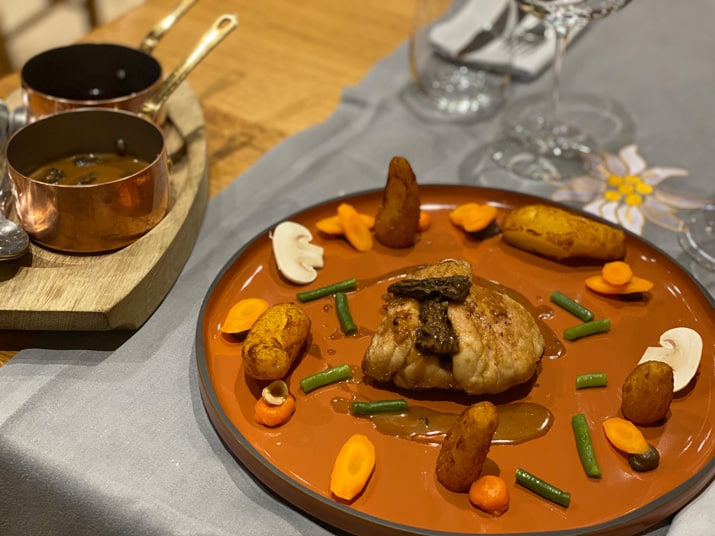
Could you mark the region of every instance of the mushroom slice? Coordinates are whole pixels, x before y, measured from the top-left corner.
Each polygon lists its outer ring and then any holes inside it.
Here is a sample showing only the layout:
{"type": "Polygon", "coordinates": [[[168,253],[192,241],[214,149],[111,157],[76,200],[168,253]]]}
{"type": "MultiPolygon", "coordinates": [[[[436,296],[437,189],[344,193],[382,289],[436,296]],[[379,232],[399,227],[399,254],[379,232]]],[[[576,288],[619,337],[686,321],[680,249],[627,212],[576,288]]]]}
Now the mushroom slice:
{"type": "Polygon", "coordinates": [[[276,406],[281,405],[285,402],[290,393],[287,384],[282,380],[273,380],[270,384],[263,388],[261,396],[267,404],[276,406]]]}
{"type": "Polygon", "coordinates": [[[314,238],[308,228],[295,222],[285,221],[277,225],[272,234],[272,248],[279,271],[289,280],[298,284],[307,284],[318,278],[316,268],[324,267],[323,248],[309,242],[314,238]]]}
{"type": "Polygon", "coordinates": [[[661,361],[671,366],[674,374],[674,393],[687,386],[698,370],[702,354],[702,340],[699,334],[694,329],[683,327],[676,327],[666,331],[660,336],[660,347],[647,347],[638,364],[648,361],[661,361]]]}

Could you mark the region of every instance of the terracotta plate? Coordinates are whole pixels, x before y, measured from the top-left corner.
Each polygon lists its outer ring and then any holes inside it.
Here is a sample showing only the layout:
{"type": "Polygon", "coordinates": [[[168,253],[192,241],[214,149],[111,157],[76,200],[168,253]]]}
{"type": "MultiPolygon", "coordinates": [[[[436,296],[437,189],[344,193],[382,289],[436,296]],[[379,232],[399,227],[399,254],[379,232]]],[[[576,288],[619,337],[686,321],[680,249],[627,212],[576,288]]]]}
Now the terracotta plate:
{"type": "MultiPolygon", "coordinates": [[[[635,533],[661,520],[684,505],[710,482],[715,472],[713,432],[715,320],[713,304],[701,288],[667,255],[635,236],[628,236],[627,257],[637,275],[653,280],[656,286],[645,300],[627,301],[595,295],[584,288],[585,277],[599,272],[600,266],[566,266],[508,246],[499,235],[479,240],[449,223],[448,210],[467,201],[487,202],[500,207],[499,220],[509,209],[538,200],[518,193],[461,186],[421,186],[422,207],[431,212],[433,225],[412,249],[392,250],[377,244],[370,252],[358,253],[345,240],[315,235],[314,242],[325,247],[325,265],[315,283],[303,288],[287,283],[276,270],[268,230],[236,254],[213,284],[202,307],[197,330],[197,361],[203,399],[210,419],[232,453],[264,484],[301,510],[341,529],[360,534],[525,534],[635,533]],[[357,392],[369,399],[404,397],[412,404],[455,413],[477,399],[440,392],[397,393],[358,382],[335,385],[304,395],[298,380],[326,367],[349,363],[360,380],[360,361],[381,318],[382,298],[390,278],[413,267],[451,257],[468,259],[477,275],[517,290],[544,314],[545,322],[556,334],[580,321],[549,302],[550,293],[557,289],[584,303],[598,318],[610,317],[612,332],[564,343],[565,354],[558,358],[543,358],[536,380],[492,399],[497,405],[529,400],[551,409],[556,419],[546,436],[516,445],[493,445],[484,470],[502,475],[510,486],[511,508],[499,518],[472,508],[466,495],[449,492],[435,479],[435,463],[439,447],[382,434],[368,421],[334,410],[330,400],[357,392]],[[331,297],[301,305],[312,319],[312,342],[287,381],[297,400],[297,410],[290,423],[273,430],[254,423],[253,406],[262,386],[243,375],[240,340],[222,335],[219,329],[230,306],[243,297],[261,297],[272,303],[295,301],[295,291],[321,286],[350,277],[357,277],[359,290],[348,295],[352,313],[359,328],[356,336],[342,336],[331,297]],[[661,467],[648,473],[632,472],[625,457],[612,448],[601,431],[602,420],[620,414],[620,386],[647,346],[657,346],[661,332],[676,326],[689,326],[702,334],[704,353],[699,374],[691,385],[674,399],[666,423],[642,429],[646,437],[661,453],[661,467]],[[354,432],[366,433],[377,447],[376,467],[364,492],[349,504],[337,500],[329,493],[329,477],[334,458],[343,442],[354,432]],[[601,479],[587,478],[579,460],[570,421],[574,413],[585,413],[590,424],[596,454],[604,474],[601,479]],[[568,509],[551,503],[515,483],[514,472],[520,466],[572,494],[568,509]],[[610,379],[607,388],[575,390],[576,374],[605,371],[610,379]]],[[[316,220],[335,214],[340,199],[308,209],[290,218],[314,230],[316,220]]],[[[377,190],[348,198],[361,212],[374,214],[383,194],[377,190]]]]}

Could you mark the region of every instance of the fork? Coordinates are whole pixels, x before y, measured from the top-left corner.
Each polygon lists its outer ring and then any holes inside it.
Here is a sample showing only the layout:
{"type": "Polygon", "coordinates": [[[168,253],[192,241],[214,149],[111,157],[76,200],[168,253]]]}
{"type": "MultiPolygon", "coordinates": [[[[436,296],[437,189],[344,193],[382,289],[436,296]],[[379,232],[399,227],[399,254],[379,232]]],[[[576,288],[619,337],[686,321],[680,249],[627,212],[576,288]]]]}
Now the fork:
{"type": "Polygon", "coordinates": [[[546,40],[549,34],[549,29],[546,23],[540,21],[529,27],[522,29],[515,34],[513,44],[513,54],[516,55],[521,54],[538,46],[546,40]]]}

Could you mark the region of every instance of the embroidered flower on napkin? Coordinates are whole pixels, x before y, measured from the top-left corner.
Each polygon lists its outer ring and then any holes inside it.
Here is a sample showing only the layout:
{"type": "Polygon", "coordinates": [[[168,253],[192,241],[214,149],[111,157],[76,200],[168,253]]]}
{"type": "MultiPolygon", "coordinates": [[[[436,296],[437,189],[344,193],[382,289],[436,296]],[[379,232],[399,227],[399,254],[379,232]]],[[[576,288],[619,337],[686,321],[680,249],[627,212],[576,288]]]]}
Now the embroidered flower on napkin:
{"type": "Polygon", "coordinates": [[[585,211],[600,216],[641,236],[647,221],[674,232],[682,230],[685,224],[676,214],[679,209],[698,209],[706,205],[708,200],[696,195],[675,191],[664,184],[666,179],[688,176],[688,171],[680,168],[656,166],[651,168],[640,154],[637,145],[629,145],[620,149],[618,154],[606,152],[596,153],[584,156],[588,174],[574,177],[558,183],[558,189],[551,194],[554,201],[582,203],[585,211]]]}

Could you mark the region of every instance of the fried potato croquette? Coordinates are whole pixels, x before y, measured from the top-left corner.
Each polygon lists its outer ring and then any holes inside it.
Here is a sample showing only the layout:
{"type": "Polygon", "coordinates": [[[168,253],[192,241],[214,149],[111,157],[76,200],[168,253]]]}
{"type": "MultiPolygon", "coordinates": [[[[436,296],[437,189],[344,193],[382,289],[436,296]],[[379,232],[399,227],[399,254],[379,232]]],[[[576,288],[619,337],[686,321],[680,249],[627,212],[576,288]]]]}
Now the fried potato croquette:
{"type": "Polygon", "coordinates": [[[437,478],[447,489],[457,492],[467,492],[470,486],[479,476],[491,445],[492,438],[499,422],[499,417],[496,407],[491,402],[483,401],[474,404],[465,409],[456,422],[448,432],[440,450],[437,461],[436,470],[437,478]]]}
{"type": "Polygon", "coordinates": [[[638,425],[648,425],[657,423],[667,416],[673,396],[674,377],[673,370],[668,364],[658,361],[647,361],[638,365],[627,377],[622,387],[622,411],[625,418],[638,425]]]}
{"type": "Polygon", "coordinates": [[[557,260],[570,259],[587,259],[610,261],[622,259],[625,255],[625,247],[626,236],[624,231],[613,226],[593,220],[561,208],[540,204],[533,204],[514,209],[505,217],[501,227],[505,241],[513,246],[557,260]]]}
{"type": "Polygon", "coordinates": [[[243,362],[246,374],[251,377],[261,380],[275,380],[284,378],[298,357],[310,334],[311,322],[307,314],[297,305],[290,303],[271,305],[255,322],[247,334],[243,346],[243,362]]]}
{"type": "Polygon", "coordinates": [[[419,190],[415,175],[409,163],[405,158],[397,156],[390,161],[387,180],[382,203],[377,212],[374,229],[374,235],[377,241],[388,247],[395,248],[404,248],[412,246],[415,242],[418,231],[420,212],[420,201],[419,190]]]}

